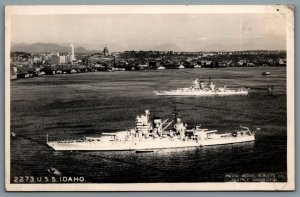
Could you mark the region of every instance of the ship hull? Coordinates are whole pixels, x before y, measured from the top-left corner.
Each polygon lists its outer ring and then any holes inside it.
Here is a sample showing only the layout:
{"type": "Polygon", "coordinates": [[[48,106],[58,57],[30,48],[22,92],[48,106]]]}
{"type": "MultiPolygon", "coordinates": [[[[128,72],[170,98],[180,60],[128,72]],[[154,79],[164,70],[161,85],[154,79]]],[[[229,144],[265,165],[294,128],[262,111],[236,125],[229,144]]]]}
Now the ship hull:
{"type": "Polygon", "coordinates": [[[255,141],[255,136],[253,135],[249,135],[251,136],[235,137],[229,137],[225,138],[213,139],[205,140],[201,141],[201,145],[204,146],[211,146],[215,145],[230,144],[241,143],[246,142],[255,141]]]}
{"type": "Polygon", "coordinates": [[[55,150],[60,151],[127,151],[146,150],[161,149],[182,148],[208,146],[239,143],[253,141],[256,139],[252,134],[251,136],[233,137],[224,137],[216,139],[194,140],[184,140],[167,138],[161,139],[147,139],[132,141],[118,141],[100,142],[102,141],[88,142],[88,141],[72,143],[68,142],[47,142],[48,146],[49,146],[55,150]]]}
{"type": "Polygon", "coordinates": [[[242,95],[248,95],[248,91],[228,91],[224,92],[206,91],[196,91],[192,92],[184,91],[164,91],[160,92],[154,92],[156,95],[161,96],[225,96],[242,95]]]}

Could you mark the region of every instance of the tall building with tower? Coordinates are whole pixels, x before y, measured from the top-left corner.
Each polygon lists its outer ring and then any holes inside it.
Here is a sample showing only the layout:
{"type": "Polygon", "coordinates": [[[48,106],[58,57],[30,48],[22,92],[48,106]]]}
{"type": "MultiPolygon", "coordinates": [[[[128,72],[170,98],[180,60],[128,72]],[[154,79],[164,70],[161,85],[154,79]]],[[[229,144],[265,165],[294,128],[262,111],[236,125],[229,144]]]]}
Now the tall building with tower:
{"type": "Polygon", "coordinates": [[[71,46],[71,62],[75,60],[74,49],[74,45],[73,44],[69,45],[71,46]]]}

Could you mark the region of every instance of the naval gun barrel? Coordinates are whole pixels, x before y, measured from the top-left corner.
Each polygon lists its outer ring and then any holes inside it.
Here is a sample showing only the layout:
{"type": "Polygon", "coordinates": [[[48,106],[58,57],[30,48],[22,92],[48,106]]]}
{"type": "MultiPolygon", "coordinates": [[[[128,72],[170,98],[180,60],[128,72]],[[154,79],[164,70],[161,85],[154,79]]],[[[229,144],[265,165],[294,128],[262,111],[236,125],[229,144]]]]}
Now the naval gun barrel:
{"type": "Polygon", "coordinates": [[[205,133],[209,134],[210,133],[215,133],[219,131],[217,130],[213,130],[209,131],[205,131],[205,133]]]}
{"type": "Polygon", "coordinates": [[[162,122],[162,126],[163,125],[169,120],[167,118],[166,120],[162,122]]]}
{"type": "Polygon", "coordinates": [[[161,130],[164,130],[168,127],[174,122],[172,121],[171,121],[161,130]]]}

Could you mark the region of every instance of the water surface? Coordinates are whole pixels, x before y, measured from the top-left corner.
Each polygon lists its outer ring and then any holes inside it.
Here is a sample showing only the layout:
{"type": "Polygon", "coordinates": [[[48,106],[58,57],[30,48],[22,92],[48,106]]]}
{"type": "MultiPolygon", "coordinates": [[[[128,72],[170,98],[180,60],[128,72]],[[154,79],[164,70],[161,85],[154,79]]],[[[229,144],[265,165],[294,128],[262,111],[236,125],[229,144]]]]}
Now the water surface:
{"type": "Polygon", "coordinates": [[[286,156],[287,117],[286,112],[286,68],[228,68],[224,69],[196,69],[122,72],[102,72],[47,76],[36,78],[11,81],[11,131],[18,135],[11,139],[11,177],[18,176],[49,176],[47,169],[52,166],[60,170],[64,176],[84,176],[87,182],[105,183],[144,182],[223,182],[226,173],[276,173],[284,175],[281,181],[286,181],[286,171],[287,167],[286,156]],[[182,119],[191,127],[201,124],[205,128],[216,129],[222,132],[229,132],[237,129],[241,126],[247,126],[254,130],[257,126],[262,129],[257,134],[255,142],[232,145],[227,145],[197,148],[162,150],[153,153],[117,152],[55,152],[46,146],[46,132],[51,140],[60,139],[75,139],[87,136],[99,136],[100,132],[110,132],[133,128],[136,115],[142,114],[146,108],[154,114],[164,119],[171,118],[174,105],[178,109],[182,119]],[[196,77],[205,80],[211,77],[213,82],[218,86],[228,85],[234,87],[246,86],[251,88],[250,94],[246,96],[210,97],[159,97],[153,94],[152,90],[165,90],[189,86],[196,77]],[[261,76],[262,71],[269,71],[273,74],[269,76],[261,76]],[[270,86],[274,87],[272,94],[265,89],[270,86]]]}

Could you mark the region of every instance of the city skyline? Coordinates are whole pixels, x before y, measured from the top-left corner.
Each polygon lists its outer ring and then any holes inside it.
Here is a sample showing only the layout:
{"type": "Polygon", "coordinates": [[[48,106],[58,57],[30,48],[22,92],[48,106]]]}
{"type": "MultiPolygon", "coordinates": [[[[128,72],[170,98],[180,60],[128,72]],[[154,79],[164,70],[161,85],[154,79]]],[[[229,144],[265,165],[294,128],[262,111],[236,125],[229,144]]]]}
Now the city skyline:
{"type": "Polygon", "coordinates": [[[53,43],[57,44],[64,43],[74,43],[75,47],[83,47],[89,50],[101,50],[106,46],[112,51],[141,50],[184,51],[232,51],[255,50],[286,50],[286,45],[285,18],[278,14],[166,14],[152,14],[148,15],[136,14],[122,14],[112,15],[105,14],[101,15],[44,15],[32,16],[28,15],[24,16],[21,15],[12,17],[12,26],[11,43],[53,43]]]}

